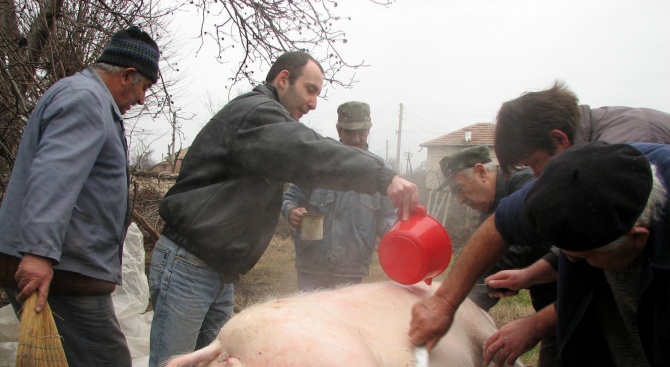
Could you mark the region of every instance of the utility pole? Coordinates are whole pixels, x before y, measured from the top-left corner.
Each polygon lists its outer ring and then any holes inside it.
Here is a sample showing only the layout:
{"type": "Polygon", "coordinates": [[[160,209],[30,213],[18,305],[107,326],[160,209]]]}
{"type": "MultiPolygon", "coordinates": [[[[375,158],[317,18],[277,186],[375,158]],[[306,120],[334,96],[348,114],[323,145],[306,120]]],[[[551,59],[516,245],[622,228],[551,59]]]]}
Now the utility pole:
{"type": "Polygon", "coordinates": [[[394,167],[397,173],[398,172],[399,174],[399,165],[400,159],[401,145],[402,123],[403,109],[403,105],[404,104],[400,103],[399,118],[399,125],[397,133],[398,137],[397,144],[397,148],[396,159],[394,163],[394,167]]]}
{"type": "Polygon", "coordinates": [[[389,160],[389,142],[390,141],[386,140],[386,153],[385,158],[388,163],[389,160]]]}
{"type": "Polygon", "coordinates": [[[176,140],[176,132],[177,116],[176,112],[173,112],[172,127],[172,141],[171,148],[169,154],[171,158],[169,161],[170,161],[171,165],[171,173],[175,173],[176,169],[176,165],[177,159],[175,150],[176,140]]]}
{"type": "Polygon", "coordinates": [[[406,170],[405,175],[407,175],[407,172],[409,168],[409,171],[410,175],[413,174],[411,163],[411,157],[413,154],[409,151],[405,153],[406,157],[406,170]]]}

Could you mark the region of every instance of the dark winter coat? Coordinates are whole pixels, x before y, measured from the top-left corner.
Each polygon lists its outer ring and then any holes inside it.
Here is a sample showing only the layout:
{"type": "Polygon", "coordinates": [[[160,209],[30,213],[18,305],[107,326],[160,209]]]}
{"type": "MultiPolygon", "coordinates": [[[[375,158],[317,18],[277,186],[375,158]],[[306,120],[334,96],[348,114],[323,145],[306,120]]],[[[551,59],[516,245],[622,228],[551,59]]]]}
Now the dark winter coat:
{"type": "Polygon", "coordinates": [[[309,128],[295,121],[281,104],[276,89],[270,85],[260,85],[250,92],[234,99],[215,115],[196,137],[185,158],[176,184],[169,190],[160,204],[159,213],[167,224],[162,234],[184,247],[221,273],[227,281],[232,281],[252,268],[266,249],[273,235],[280,213],[284,182],[292,182],[308,188],[320,187],[344,191],[352,190],[370,194],[378,192],[386,195],[386,189],[395,173],[384,166],[383,160],[375,155],[342,144],[332,139],[323,137],[309,128]]]}

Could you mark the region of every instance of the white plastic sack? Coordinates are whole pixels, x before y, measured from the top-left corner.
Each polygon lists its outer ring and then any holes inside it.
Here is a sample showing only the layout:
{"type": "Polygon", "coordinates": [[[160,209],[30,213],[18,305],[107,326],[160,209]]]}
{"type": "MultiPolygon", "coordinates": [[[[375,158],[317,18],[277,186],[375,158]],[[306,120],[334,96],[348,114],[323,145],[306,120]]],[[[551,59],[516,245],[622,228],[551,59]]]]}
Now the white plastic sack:
{"type": "Polygon", "coordinates": [[[121,320],[131,316],[143,313],[147,308],[149,300],[149,290],[148,281],[145,272],[145,253],[143,243],[143,236],[139,229],[135,223],[131,223],[126,236],[124,247],[122,273],[123,286],[117,287],[112,296],[117,317],[121,320]]]}
{"type": "MultiPolygon", "coordinates": [[[[124,245],[122,274],[123,280],[123,285],[117,288],[112,294],[115,310],[123,331],[126,336],[133,360],[133,366],[146,366],[148,362],[149,346],[149,334],[153,312],[145,312],[149,301],[149,290],[148,283],[144,268],[145,256],[142,234],[136,224],[132,223],[129,228],[124,245]]],[[[14,367],[18,336],[19,322],[10,304],[0,309],[0,367],[14,367]]]]}
{"type": "Polygon", "coordinates": [[[15,356],[16,350],[18,346],[18,342],[19,323],[11,305],[7,305],[7,306],[0,308],[0,367],[5,367],[14,366],[15,356]]]}

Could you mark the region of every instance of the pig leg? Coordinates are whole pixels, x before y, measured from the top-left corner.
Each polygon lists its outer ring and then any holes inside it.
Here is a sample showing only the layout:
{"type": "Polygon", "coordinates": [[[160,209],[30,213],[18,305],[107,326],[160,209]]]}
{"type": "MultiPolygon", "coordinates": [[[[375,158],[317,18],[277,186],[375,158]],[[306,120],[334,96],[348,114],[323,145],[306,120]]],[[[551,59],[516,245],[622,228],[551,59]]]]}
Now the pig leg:
{"type": "Polygon", "coordinates": [[[222,356],[222,346],[220,340],[216,339],[209,346],[185,355],[173,359],[164,367],[178,367],[189,366],[204,362],[212,362],[220,356],[216,362],[215,366],[228,367],[243,367],[242,363],[236,358],[231,358],[224,354],[222,356]]]}

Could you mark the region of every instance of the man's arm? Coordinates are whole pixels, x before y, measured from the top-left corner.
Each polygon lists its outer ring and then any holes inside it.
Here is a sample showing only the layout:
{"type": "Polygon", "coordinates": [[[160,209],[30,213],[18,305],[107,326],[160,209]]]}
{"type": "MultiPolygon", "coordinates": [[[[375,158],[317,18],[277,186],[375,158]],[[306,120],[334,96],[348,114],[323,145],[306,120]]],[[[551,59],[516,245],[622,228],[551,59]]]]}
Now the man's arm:
{"type": "Polygon", "coordinates": [[[294,228],[299,228],[301,224],[302,215],[307,212],[306,207],[309,201],[309,197],[311,196],[311,190],[304,189],[293,184],[291,184],[288,190],[283,195],[282,213],[289,223],[294,228]]]}
{"type": "Polygon", "coordinates": [[[390,229],[398,219],[396,210],[394,209],[392,200],[388,197],[384,196],[381,196],[380,205],[380,209],[376,211],[375,215],[376,215],[377,234],[380,238],[384,236],[390,229]]]}
{"type": "Polygon", "coordinates": [[[17,250],[24,255],[15,276],[20,292],[17,299],[23,300],[37,290],[39,292],[36,311],[43,309],[47,298],[53,273],[52,266],[60,261],[63,240],[77,199],[103,146],[106,132],[101,115],[104,103],[88,90],[69,90],[60,91],[43,114],[47,118],[38,126],[31,127],[43,129],[32,160],[30,171],[27,179],[21,221],[21,242],[17,250]]]}
{"type": "Polygon", "coordinates": [[[556,270],[558,269],[559,255],[560,251],[557,247],[553,246],[552,246],[549,253],[542,258],[546,261],[556,270]]]}
{"type": "Polygon", "coordinates": [[[389,196],[398,210],[398,216],[404,221],[408,220],[410,214],[418,205],[418,187],[413,183],[404,179],[399,176],[395,175],[392,179],[386,190],[387,196],[389,196]]]}
{"type": "Polygon", "coordinates": [[[466,244],[441,285],[434,295],[419,302],[413,306],[412,317],[409,334],[411,343],[415,345],[426,345],[429,350],[434,347],[451,326],[456,311],[476,282],[504,253],[509,246],[505,242],[495,226],[494,214],[484,221],[471,237],[466,244]]]}
{"type": "Polygon", "coordinates": [[[21,243],[17,249],[22,254],[31,254],[53,259],[57,263],[60,259],[63,241],[76,202],[104,145],[106,131],[101,116],[101,103],[89,90],[75,90],[67,89],[62,91],[50,103],[43,113],[44,117],[42,121],[30,121],[32,134],[37,129],[41,129],[41,134],[31,158],[30,167],[26,181],[24,200],[21,215],[21,243]]]}
{"type": "Polygon", "coordinates": [[[238,130],[231,148],[235,151],[236,163],[250,172],[278,181],[292,182],[301,186],[311,188],[324,188],[339,191],[355,191],[372,195],[376,192],[385,194],[391,198],[402,219],[407,220],[411,212],[418,204],[418,189],[415,184],[398,176],[394,171],[386,167],[382,159],[371,153],[344,145],[332,139],[325,138],[301,124],[293,122],[274,123],[270,121],[284,121],[285,113],[274,107],[261,106],[254,109],[255,118],[270,122],[264,125],[243,124],[238,130]]]}
{"type": "Polygon", "coordinates": [[[486,278],[486,284],[494,288],[504,288],[514,290],[526,289],[533,285],[557,281],[557,270],[548,262],[543,257],[525,269],[504,270],[494,274],[486,278]]]}
{"type": "Polygon", "coordinates": [[[514,365],[515,361],[524,353],[531,349],[543,339],[547,338],[556,334],[557,316],[556,310],[553,303],[533,315],[517,320],[511,322],[505,325],[489,337],[484,345],[484,365],[487,365],[498,355],[497,365],[514,365]]]}

